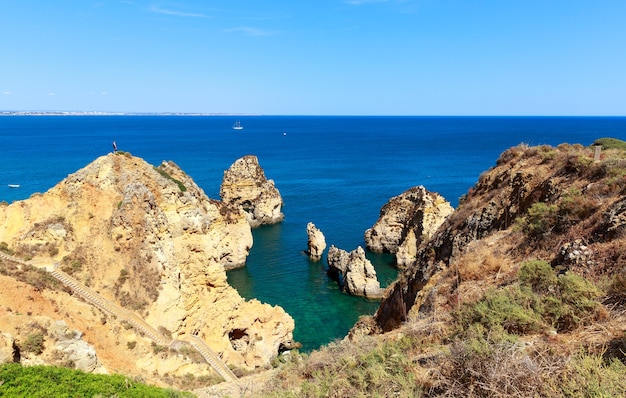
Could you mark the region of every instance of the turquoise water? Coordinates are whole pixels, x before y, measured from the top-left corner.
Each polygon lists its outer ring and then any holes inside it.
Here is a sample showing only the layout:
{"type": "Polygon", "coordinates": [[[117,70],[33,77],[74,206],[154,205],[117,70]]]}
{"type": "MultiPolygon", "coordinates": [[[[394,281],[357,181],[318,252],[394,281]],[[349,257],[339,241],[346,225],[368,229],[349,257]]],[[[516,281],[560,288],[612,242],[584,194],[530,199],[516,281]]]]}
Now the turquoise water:
{"type": "MultiPolygon", "coordinates": [[[[335,283],[326,277],[326,262],[311,263],[303,253],[306,248],[306,223],[313,222],[324,232],[327,242],[348,251],[364,245],[363,233],[376,221],[381,207],[392,197],[418,184],[445,196],[455,207],[459,197],[473,185],[481,173],[493,165],[501,152],[520,143],[557,145],[564,142],[588,145],[600,136],[626,139],[626,118],[440,117],[382,117],[192,116],[22,116],[0,118],[0,158],[4,167],[0,168],[0,199],[8,202],[28,198],[33,192],[44,192],[70,174],[110,151],[113,139],[121,149],[157,165],[163,160],[172,160],[184,169],[210,197],[217,199],[223,173],[236,159],[247,154],[257,155],[267,177],[273,179],[283,198],[285,219],[281,224],[254,230],[254,243],[246,267],[228,272],[229,281],[242,295],[285,308],[296,320],[295,339],[303,343],[306,351],[344,336],[361,314],[373,314],[379,303],[342,294],[335,283]],[[235,131],[230,128],[236,120],[240,120],[245,130],[235,131]],[[20,189],[9,189],[6,184],[21,184],[20,189]]],[[[369,254],[384,286],[396,276],[391,257],[369,254]]]]}

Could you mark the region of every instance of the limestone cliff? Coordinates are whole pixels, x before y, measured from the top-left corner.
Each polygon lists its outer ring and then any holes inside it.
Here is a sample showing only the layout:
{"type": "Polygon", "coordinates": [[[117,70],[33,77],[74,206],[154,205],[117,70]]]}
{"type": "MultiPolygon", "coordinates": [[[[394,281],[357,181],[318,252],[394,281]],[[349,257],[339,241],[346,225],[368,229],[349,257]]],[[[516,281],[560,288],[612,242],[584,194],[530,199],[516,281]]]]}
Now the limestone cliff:
{"type": "MultiPolygon", "coordinates": [[[[281,348],[292,345],[293,320],[282,308],[245,300],[227,283],[225,269],[243,265],[252,243],[251,230],[243,211],[207,197],[191,178],[170,161],[154,167],[139,158],[118,153],[101,157],[65,179],[46,193],[33,195],[30,199],[0,206],[0,248],[33,265],[42,267],[54,264],[107,299],[135,313],[166,336],[174,338],[196,335],[205,341],[228,365],[249,369],[266,366],[281,348]]],[[[17,294],[25,286],[11,278],[20,279],[37,289],[29,296],[41,303],[35,310],[31,301],[19,301],[0,309],[0,332],[6,325],[29,321],[29,317],[15,317],[16,311],[65,321],[70,329],[79,331],[85,341],[94,346],[99,362],[107,371],[140,375],[146,379],[165,383],[163,376],[190,373],[211,374],[205,365],[185,359],[185,355],[150,348],[150,343],[137,332],[71,296],[59,285],[51,286],[47,279],[28,267],[2,260],[2,273],[11,277],[4,280],[6,290],[17,294]]]]}
{"type": "Polygon", "coordinates": [[[247,155],[237,160],[225,171],[220,190],[220,195],[223,202],[232,206],[242,208],[245,212],[248,221],[252,227],[277,223],[283,220],[284,216],[282,212],[283,200],[273,181],[266,178],[263,170],[259,164],[257,157],[253,155],[247,155]]]}
{"type": "Polygon", "coordinates": [[[556,269],[570,269],[580,274],[596,276],[616,272],[626,263],[624,235],[626,180],[624,176],[624,152],[616,149],[606,150],[600,159],[594,161],[592,149],[576,145],[564,144],[555,148],[547,146],[533,147],[522,145],[507,150],[499,158],[495,167],[483,173],[475,186],[462,198],[459,207],[450,215],[426,244],[422,245],[405,267],[398,280],[389,288],[383,301],[374,318],[381,331],[394,329],[406,321],[419,319],[439,309],[441,314],[459,301],[459,296],[470,300],[487,286],[512,278],[521,263],[530,259],[548,260],[556,269]],[[482,289],[476,289],[471,282],[480,280],[482,289]]]}
{"type": "Polygon", "coordinates": [[[400,268],[409,263],[415,257],[417,250],[422,242],[430,238],[445,219],[455,209],[439,194],[427,191],[423,186],[414,187],[391,199],[381,209],[379,218],[372,228],[368,229],[365,233],[366,248],[374,252],[384,252],[396,254],[397,263],[400,268]]]}

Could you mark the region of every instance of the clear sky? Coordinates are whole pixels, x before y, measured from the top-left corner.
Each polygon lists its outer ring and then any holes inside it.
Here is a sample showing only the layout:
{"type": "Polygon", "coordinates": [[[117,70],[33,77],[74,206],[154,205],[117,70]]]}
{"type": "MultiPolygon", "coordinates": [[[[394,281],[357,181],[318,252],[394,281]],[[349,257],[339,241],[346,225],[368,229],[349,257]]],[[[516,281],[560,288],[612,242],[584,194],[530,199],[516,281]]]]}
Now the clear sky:
{"type": "Polygon", "coordinates": [[[227,0],[0,0],[0,110],[53,110],[147,112],[187,112],[292,115],[626,115],[626,0],[227,0]]]}

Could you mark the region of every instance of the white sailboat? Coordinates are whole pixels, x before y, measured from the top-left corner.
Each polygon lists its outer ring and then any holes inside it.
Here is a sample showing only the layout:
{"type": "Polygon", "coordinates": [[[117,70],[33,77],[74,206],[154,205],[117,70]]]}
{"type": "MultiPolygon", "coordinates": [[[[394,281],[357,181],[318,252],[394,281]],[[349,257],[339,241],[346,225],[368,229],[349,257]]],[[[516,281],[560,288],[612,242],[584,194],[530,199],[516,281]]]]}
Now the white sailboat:
{"type": "Polygon", "coordinates": [[[241,126],[240,121],[236,121],[232,128],[232,129],[237,130],[243,130],[243,126],[241,126]]]}

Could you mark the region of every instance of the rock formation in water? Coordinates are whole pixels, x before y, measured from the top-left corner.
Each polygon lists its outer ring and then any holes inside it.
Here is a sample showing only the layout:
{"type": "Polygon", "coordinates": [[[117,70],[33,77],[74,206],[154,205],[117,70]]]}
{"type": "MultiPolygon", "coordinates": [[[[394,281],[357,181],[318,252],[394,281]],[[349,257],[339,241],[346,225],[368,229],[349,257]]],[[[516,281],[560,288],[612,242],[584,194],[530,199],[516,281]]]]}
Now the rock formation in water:
{"type": "Polygon", "coordinates": [[[430,238],[445,219],[455,209],[439,194],[427,191],[422,185],[410,189],[399,195],[392,198],[381,209],[379,218],[372,228],[368,229],[365,233],[366,247],[373,252],[383,252],[395,254],[398,266],[402,267],[414,257],[421,242],[430,238]]]}
{"type": "Polygon", "coordinates": [[[307,253],[311,260],[315,261],[319,261],[322,257],[323,253],[326,248],[326,242],[324,234],[310,221],[307,225],[308,246],[307,253]]]}
{"type": "MultiPolygon", "coordinates": [[[[139,158],[118,152],[100,158],[65,179],[47,192],[10,205],[0,204],[0,250],[23,260],[24,264],[3,260],[0,278],[0,331],[11,332],[15,339],[22,341],[28,337],[23,324],[41,315],[40,328],[48,330],[57,321],[64,321],[69,330],[77,330],[85,342],[94,347],[98,363],[111,372],[135,375],[160,383],[166,374],[173,377],[191,372],[199,376],[213,373],[206,363],[194,359],[189,349],[180,351],[159,349],[144,333],[76,298],[37,267],[57,268],[64,271],[108,300],[131,311],[169,339],[183,339],[187,336],[198,336],[229,365],[249,369],[267,366],[280,349],[292,346],[293,319],[280,307],[263,304],[256,300],[245,301],[227,282],[225,270],[244,264],[252,243],[251,230],[243,210],[208,198],[192,179],[170,161],[154,167],[139,158]]],[[[57,349],[67,353],[69,360],[82,363],[70,353],[80,351],[65,345],[57,349]]]]}
{"type": "Polygon", "coordinates": [[[247,155],[235,161],[225,172],[220,190],[220,195],[223,202],[229,205],[242,208],[251,227],[257,227],[261,225],[275,224],[282,221],[284,217],[282,212],[283,200],[273,181],[267,179],[263,170],[259,164],[257,157],[253,155],[247,155]]]}
{"type": "Polygon", "coordinates": [[[353,295],[362,296],[374,299],[382,297],[384,291],[381,287],[376,275],[376,271],[371,263],[365,256],[365,252],[360,246],[356,249],[349,253],[332,245],[328,252],[327,260],[329,267],[329,273],[334,279],[338,280],[344,292],[353,295]]]}

